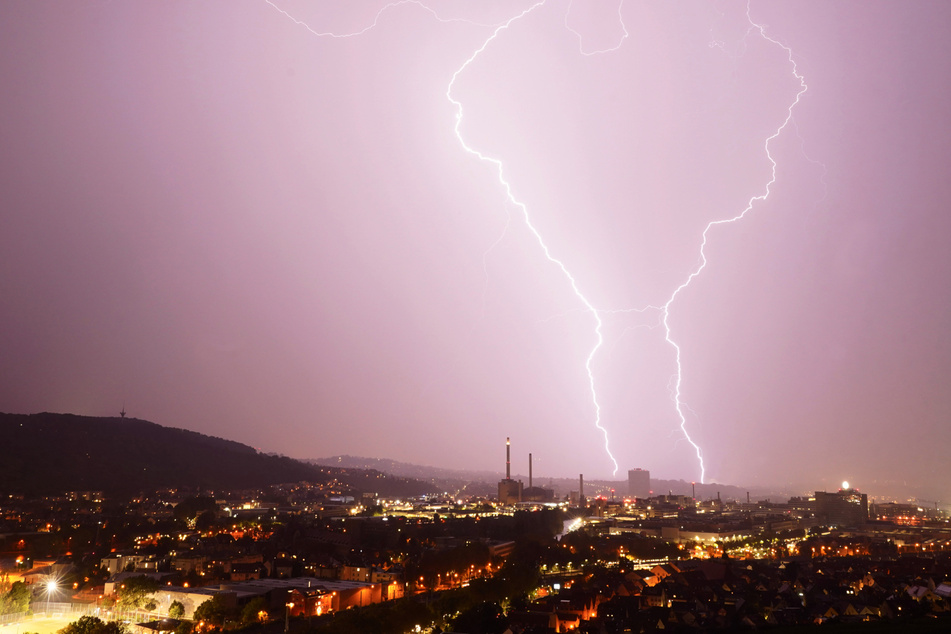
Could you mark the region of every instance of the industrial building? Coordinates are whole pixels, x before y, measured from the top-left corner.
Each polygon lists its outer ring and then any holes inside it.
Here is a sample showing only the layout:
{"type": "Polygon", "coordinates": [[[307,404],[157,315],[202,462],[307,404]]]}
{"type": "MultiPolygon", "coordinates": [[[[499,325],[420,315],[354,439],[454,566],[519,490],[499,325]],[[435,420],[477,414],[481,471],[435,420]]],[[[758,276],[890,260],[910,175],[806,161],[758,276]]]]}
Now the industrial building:
{"type": "Polygon", "coordinates": [[[512,479],[511,474],[510,451],[510,439],[506,437],[506,465],[505,478],[498,482],[498,500],[501,505],[513,505],[524,502],[539,503],[549,503],[554,501],[554,490],[533,486],[533,475],[532,454],[529,453],[528,487],[524,489],[522,481],[512,479]]]}
{"type": "Polygon", "coordinates": [[[510,439],[506,437],[506,467],[505,478],[498,483],[498,499],[500,504],[505,505],[513,505],[522,501],[522,482],[511,479],[510,450],[510,439]]]}

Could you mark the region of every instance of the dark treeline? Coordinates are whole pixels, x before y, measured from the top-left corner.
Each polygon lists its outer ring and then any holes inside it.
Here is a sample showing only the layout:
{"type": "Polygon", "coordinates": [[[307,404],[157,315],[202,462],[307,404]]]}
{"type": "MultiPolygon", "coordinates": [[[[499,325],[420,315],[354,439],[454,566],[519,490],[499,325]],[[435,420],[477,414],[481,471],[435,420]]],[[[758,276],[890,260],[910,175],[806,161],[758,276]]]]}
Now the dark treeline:
{"type": "Polygon", "coordinates": [[[3,440],[4,459],[0,464],[0,493],[47,495],[70,491],[102,491],[108,495],[125,495],[168,488],[243,489],[293,482],[327,482],[335,478],[359,490],[409,495],[429,492],[430,486],[420,482],[361,470],[321,467],[286,457],[265,454],[243,444],[182,429],[165,427],[139,419],[112,417],[92,417],[50,413],[25,415],[0,413],[0,436],[3,440]]]}

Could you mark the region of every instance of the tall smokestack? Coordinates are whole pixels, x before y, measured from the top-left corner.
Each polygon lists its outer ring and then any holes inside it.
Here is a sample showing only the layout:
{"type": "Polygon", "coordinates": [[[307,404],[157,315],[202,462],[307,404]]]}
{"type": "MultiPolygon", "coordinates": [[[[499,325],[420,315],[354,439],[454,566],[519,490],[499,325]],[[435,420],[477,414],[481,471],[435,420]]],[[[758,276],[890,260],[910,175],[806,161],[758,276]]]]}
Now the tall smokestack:
{"type": "Polygon", "coordinates": [[[529,453],[529,478],[528,480],[529,484],[529,488],[532,488],[532,453],[529,453]]]}
{"type": "Polygon", "coordinates": [[[695,482],[692,482],[692,497],[695,501],[696,498],[695,489],[695,482]]]}
{"type": "Polygon", "coordinates": [[[579,474],[579,502],[583,502],[584,498],[584,483],[583,474],[579,474]]]}
{"type": "Polygon", "coordinates": [[[507,480],[511,479],[510,468],[510,440],[507,436],[506,441],[506,475],[505,479],[507,480]]]}

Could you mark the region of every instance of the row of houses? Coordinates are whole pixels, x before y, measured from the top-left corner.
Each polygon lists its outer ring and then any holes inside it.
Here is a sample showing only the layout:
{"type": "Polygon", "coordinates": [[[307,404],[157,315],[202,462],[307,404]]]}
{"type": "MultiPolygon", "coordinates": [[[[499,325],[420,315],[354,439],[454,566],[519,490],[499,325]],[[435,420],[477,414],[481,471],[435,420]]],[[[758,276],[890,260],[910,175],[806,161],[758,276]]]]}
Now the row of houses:
{"type": "Polygon", "coordinates": [[[197,607],[215,596],[224,606],[240,610],[254,599],[263,598],[271,616],[282,615],[287,611],[291,616],[313,616],[357,606],[362,606],[403,597],[403,584],[395,582],[372,583],[311,577],[298,577],[286,579],[267,578],[195,588],[175,586],[164,586],[150,597],[157,603],[156,612],[167,614],[173,602],[180,602],[185,608],[184,619],[191,619],[197,607]]]}
{"type": "Polygon", "coordinates": [[[649,569],[613,573],[572,584],[532,602],[526,609],[509,613],[509,625],[512,632],[625,631],[695,631],[752,629],[772,626],[894,620],[925,615],[945,620],[951,632],[951,559],[874,560],[866,558],[838,558],[821,561],[812,560],[779,562],[716,560],[691,560],[654,566],[649,569]]]}

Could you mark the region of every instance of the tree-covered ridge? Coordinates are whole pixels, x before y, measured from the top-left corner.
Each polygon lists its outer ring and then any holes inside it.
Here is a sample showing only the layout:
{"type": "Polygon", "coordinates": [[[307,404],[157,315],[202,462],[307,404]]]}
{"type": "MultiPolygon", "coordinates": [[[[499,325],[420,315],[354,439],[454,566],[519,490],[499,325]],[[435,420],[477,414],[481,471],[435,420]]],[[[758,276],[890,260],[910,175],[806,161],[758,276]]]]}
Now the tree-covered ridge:
{"type": "Polygon", "coordinates": [[[240,443],[132,418],[79,416],[70,414],[45,413],[26,415],[0,413],[0,436],[3,440],[4,458],[0,463],[0,493],[40,495],[71,491],[102,491],[108,494],[123,494],[179,487],[214,489],[239,489],[263,487],[274,484],[305,481],[322,482],[352,479],[357,490],[363,490],[371,484],[378,490],[398,484],[419,490],[420,483],[388,481],[376,473],[357,473],[353,470],[322,468],[286,457],[265,454],[240,443]]]}

